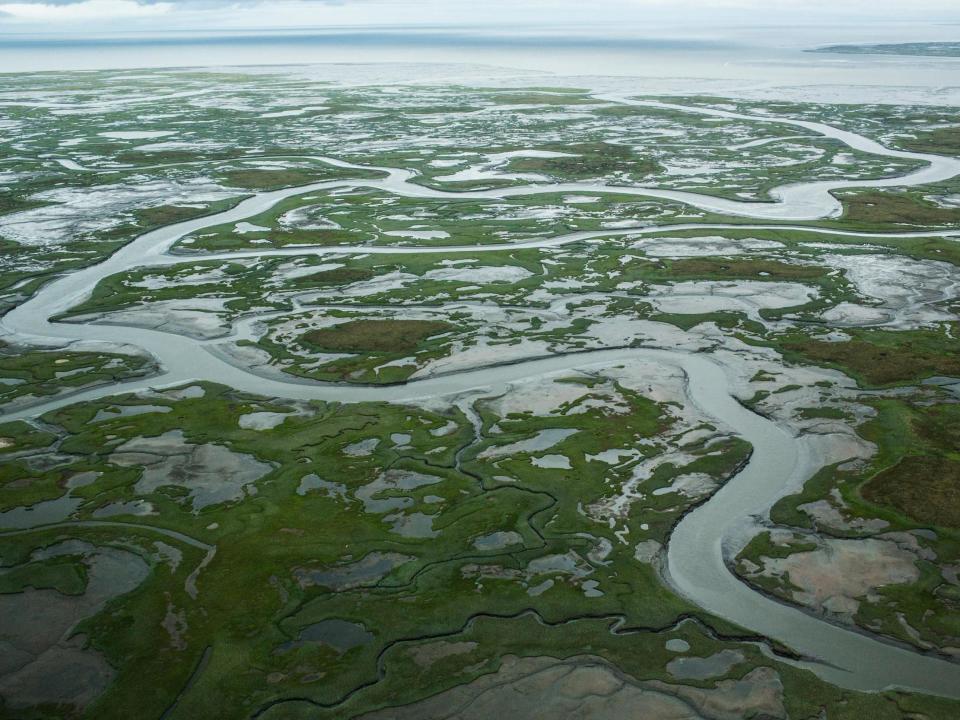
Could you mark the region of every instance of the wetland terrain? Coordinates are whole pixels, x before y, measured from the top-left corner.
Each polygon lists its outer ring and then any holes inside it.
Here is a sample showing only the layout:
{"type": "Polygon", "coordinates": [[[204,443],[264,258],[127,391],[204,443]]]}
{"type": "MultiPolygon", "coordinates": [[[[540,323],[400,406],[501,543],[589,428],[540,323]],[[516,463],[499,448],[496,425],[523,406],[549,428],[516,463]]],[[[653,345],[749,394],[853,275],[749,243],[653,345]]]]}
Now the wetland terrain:
{"type": "Polygon", "coordinates": [[[960,716],[960,134],[956,107],[927,104],[848,104],[650,93],[627,80],[492,77],[486,82],[384,82],[368,68],[344,65],[341,80],[320,80],[306,72],[242,68],[41,73],[5,76],[0,105],[0,718],[408,718],[571,717],[681,720],[946,719],[960,716]]]}

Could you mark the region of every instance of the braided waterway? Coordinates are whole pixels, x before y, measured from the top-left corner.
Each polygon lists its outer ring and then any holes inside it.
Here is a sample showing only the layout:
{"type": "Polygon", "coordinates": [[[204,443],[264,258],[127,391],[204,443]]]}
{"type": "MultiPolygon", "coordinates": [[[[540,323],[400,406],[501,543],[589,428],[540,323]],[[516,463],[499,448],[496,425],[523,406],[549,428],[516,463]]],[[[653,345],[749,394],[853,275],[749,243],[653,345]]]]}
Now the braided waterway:
{"type": "Polygon", "coordinates": [[[960,160],[924,154],[893,151],[869,139],[819,123],[597,95],[598,100],[800,127],[870,154],[926,162],[923,168],[897,178],[796,183],[771,190],[772,202],[742,202],[688,192],[582,183],[537,185],[473,192],[449,192],[416,185],[411,171],[359,166],[328,158],[317,159],[345,169],[382,170],[386,178],[330,181],[257,194],[222,213],[172,225],[144,234],[102,262],[55,279],[3,318],[0,326],[15,342],[51,344],[82,340],[136,346],[158,359],[160,375],[64,395],[40,405],[2,415],[3,420],[28,419],[59,407],[121,393],[204,380],[228,385],[238,390],[267,396],[345,402],[379,401],[400,402],[471,393],[498,395],[512,383],[549,374],[634,361],[656,362],[682,369],[686,376],[688,401],[750,442],[754,451],[747,465],[706,502],[686,515],[674,530],[667,547],[667,580],[680,595],[715,615],[784,644],[813,661],[802,664],[832,683],[854,689],[875,691],[893,687],[960,698],[960,665],[832,624],[760,594],[738,580],[727,567],[776,500],[798,489],[820,466],[791,431],[742,407],[731,394],[729,371],[707,355],[652,348],[599,350],[537,359],[426,378],[402,385],[371,387],[259,376],[222,358],[193,339],[157,330],[92,324],[78,325],[50,321],[85,300],[102,279],[134,269],[189,261],[267,256],[426,253],[436,254],[479,253],[514,248],[550,247],[596,238],[690,230],[787,230],[865,238],[904,238],[960,235],[960,231],[897,233],[862,233],[787,225],[679,225],[584,232],[505,245],[431,247],[427,248],[382,246],[302,248],[177,256],[170,250],[185,235],[216,225],[247,220],[293,195],[345,187],[376,188],[407,197],[446,199],[493,199],[550,193],[609,193],[671,199],[711,212],[779,222],[814,220],[837,215],[840,206],[831,191],[852,188],[918,185],[942,181],[960,174],[960,160]]]}

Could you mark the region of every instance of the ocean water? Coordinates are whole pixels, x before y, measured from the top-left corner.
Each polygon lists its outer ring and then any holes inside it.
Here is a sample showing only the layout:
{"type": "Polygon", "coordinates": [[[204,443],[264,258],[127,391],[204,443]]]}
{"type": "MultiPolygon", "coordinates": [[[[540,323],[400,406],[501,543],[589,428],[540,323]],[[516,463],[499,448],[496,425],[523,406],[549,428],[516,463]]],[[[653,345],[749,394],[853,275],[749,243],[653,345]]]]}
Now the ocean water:
{"type": "MultiPolygon", "coordinates": [[[[725,95],[855,102],[908,102],[960,104],[960,59],[915,57],[814,54],[804,50],[828,44],[854,42],[910,42],[958,39],[960,27],[944,25],[899,25],[895,26],[774,28],[744,27],[696,31],[673,28],[643,28],[633,32],[599,30],[518,30],[459,28],[301,30],[260,32],[194,32],[89,36],[0,34],[0,72],[87,70],[111,68],[326,65],[336,63],[380,65],[368,75],[393,80],[470,79],[475,77],[602,76],[639,78],[644,93],[712,92],[725,95]]],[[[356,68],[352,76],[364,75],[356,68]]]]}

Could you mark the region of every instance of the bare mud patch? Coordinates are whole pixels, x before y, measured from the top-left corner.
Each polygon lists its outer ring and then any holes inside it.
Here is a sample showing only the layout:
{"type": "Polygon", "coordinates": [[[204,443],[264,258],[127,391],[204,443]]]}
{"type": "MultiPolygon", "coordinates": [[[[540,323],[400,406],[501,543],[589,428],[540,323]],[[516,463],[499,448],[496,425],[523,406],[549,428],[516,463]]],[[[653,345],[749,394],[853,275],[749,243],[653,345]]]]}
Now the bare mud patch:
{"type": "Polygon", "coordinates": [[[741,720],[745,717],[786,718],[782,700],[783,689],[777,674],[771,668],[758,668],[739,681],[723,681],[712,689],[689,688],[656,681],[641,682],[631,678],[600,658],[583,656],[560,661],[549,657],[520,658],[510,655],[503,657],[499,670],[424,700],[406,706],[377,711],[360,716],[365,720],[443,720],[456,716],[460,720],[486,720],[493,717],[536,718],[587,718],[595,720],[741,720]]]}
{"type": "Polygon", "coordinates": [[[753,575],[781,578],[796,588],[791,593],[793,600],[814,610],[850,622],[862,603],[879,600],[876,590],[886,586],[916,582],[921,575],[916,565],[917,556],[894,542],[875,538],[859,539],[846,539],[824,538],[816,550],[795,553],[783,558],[762,557],[763,565],[753,575]]]}
{"type": "Polygon", "coordinates": [[[385,577],[396,568],[413,560],[412,556],[391,552],[386,553],[372,552],[360,560],[354,562],[322,569],[296,568],[293,573],[301,587],[319,586],[328,588],[336,593],[365,585],[373,584],[385,577]]]}
{"type": "Polygon", "coordinates": [[[145,469],[134,490],[140,494],[150,494],[165,486],[175,486],[187,489],[193,511],[199,511],[208,506],[241,500],[248,494],[255,494],[255,482],[271,472],[272,466],[249,455],[233,452],[223,446],[211,444],[197,445],[187,443],[181,430],[172,430],[159,436],[134,438],[119,446],[109,457],[109,462],[125,467],[141,466],[145,469]]]}

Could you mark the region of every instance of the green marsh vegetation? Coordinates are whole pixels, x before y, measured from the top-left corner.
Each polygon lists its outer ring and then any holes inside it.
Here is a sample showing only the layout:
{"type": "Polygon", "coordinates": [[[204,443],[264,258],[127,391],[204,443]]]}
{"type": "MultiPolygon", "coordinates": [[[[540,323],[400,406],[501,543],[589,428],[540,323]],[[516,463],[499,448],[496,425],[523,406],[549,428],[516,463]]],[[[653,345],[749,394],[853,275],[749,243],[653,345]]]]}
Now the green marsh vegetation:
{"type": "MultiPolygon", "coordinates": [[[[711,427],[694,428],[709,439],[683,440],[673,406],[611,383],[583,376],[565,380],[590,392],[547,415],[499,414],[493,401],[478,403],[479,432],[463,410],[376,404],[303,403],[250,396],[211,383],[69,406],[0,428],[0,511],[65,499],[78,501],[66,525],[0,535],[0,596],[6,600],[38,591],[79,599],[90,583],[92,561],[80,553],[46,559],[37,554],[71,539],[135,553],[151,570],[141,585],[81,621],[74,639],[118,670],[113,684],[85,713],[87,717],[340,717],[414,701],[498,670],[506,656],[599,656],[637,679],[671,682],[666,638],[683,638],[697,658],[736,648],[745,662],[695,687],[742,679],[756,667],[776,667],[789,717],[898,718],[907,713],[952,718],[956,704],[900,693],[867,695],[841,691],[760,652],[753,639],[673,595],[658,574],[663,548],[677,519],[738,470],[751,448],[711,427]],[[252,463],[265,472],[229,499],[198,506],[192,500],[233,463],[252,463]],[[675,459],[655,465],[613,523],[598,521],[626,483],[674,450],[675,459]],[[330,620],[349,625],[362,640],[347,647],[311,634],[330,620]],[[528,445],[544,431],[572,431],[544,451],[528,445]],[[146,440],[162,450],[124,459],[123,445],[146,440]],[[700,496],[682,494],[678,479],[706,476],[700,496]],[[158,462],[174,468],[161,484],[148,483],[158,462]]],[[[780,230],[689,230],[668,237],[777,241],[747,252],[671,258],[645,254],[645,237],[605,238],[554,249],[504,248],[445,263],[440,246],[505,244],[574,232],[682,222],[747,224],[675,203],[614,194],[554,193],[508,199],[401,198],[371,188],[294,195],[261,215],[195,232],[176,247],[184,262],[107,277],[70,316],[141,308],[172,300],[223,301],[224,325],[272,310],[264,337],[248,342],[289,373],[338,382],[402,382],[459,343],[489,342],[491,356],[528,342],[544,353],[651,341],[635,325],[689,329],[690,347],[729,350],[840,370],[872,390],[864,417],[837,400],[830,382],[794,408],[799,420],[851,424],[878,449],[874,458],[828,466],[773,510],[773,522],[806,532],[785,545],[761,533],[746,555],[786,558],[815,548],[810,538],[861,540],[881,521],[918,542],[918,582],[885,586],[854,618],[865,630],[909,641],[955,645],[958,592],[941,571],[957,563],[955,401],[938,390],[885,392],[956,371],[956,323],[905,330],[846,328],[834,335],[820,315],[841,302],[868,303],[823,254],[897,256],[960,264],[956,242],[936,238],[855,238],[780,230]],[[815,287],[820,297],[800,307],[659,314],[645,298],[655,288],[704,281],[730,289],[746,281],[815,287]],[[425,252],[400,256],[310,256],[208,261],[190,252],[368,244],[422,246],[425,252]],[[846,527],[827,527],[800,507],[821,501],[833,502],[846,527]],[[590,328],[623,320],[625,329],[600,342],[590,328]],[[317,353],[350,354],[316,366],[317,353]]],[[[13,120],[32,124],[20,158],[4,158],[3,170],[19,174],[0,198],[0,218],[56,207],[49,190],[141,187],[146,179],[221,190],[229,197],[180,199],[90,211],[121,219],[116,225],[80,232],[79,218],[49,247],[0,242],[6,307],[32,294],[50,275],[95,261],[144,231],[226,208],[254,191],[381,176],[310,161],[309,154],[412,169],[419,183],[454,190],[518,184],[502,177],[452,184],[442,177],[486,164],[491,154],[533,149],[575,153],[575,158],[512,157],[494,171],[543,174],[549,179],[652,184],[744,200],[769,199],[770,188],[787,182],[844,177],[890,177],[918,164],[862,155],[798,128],[599,103],[582,92],[422,86],[391,93],[374,87],[340,88],[301,81],[282,90],[318,99],[303,115],[263,112],[279,87],[245,73],[186,73],[137,80],[147,92],[218,85],[218,100],[158,100],[146,120],[140,108],[106,107],[91,116],[11,108],[13,120]],[[101,130],[174,132],[159,142],[101,138],[101,130]],[[54,159],[72,159],[95,172],[60,167],[54,159]]],[[[105,353],[5,352],[0,357],[4,399],[123,379],[153,370],[149,362],[105,353]]],[[[939,110],[695,99],[687,101],[826,121],[890,141],[952,148],[953,132],[915,130],[945,120],[939,110]]],[[[815,223],[819,228],[931,228],[955,225],[951,182],[918,191],[845,192],[846,217],[815,223]]],[[[47,90],[97,99],[107,79],[124,93],[140,91],[122,75],[86,73],[43,79],[47,90]]],[[[0,715],[61,718],[69,709],[42,706],[27,712],[5,707],[0,715]]],[[[769,403],[804,388],[786,381],[769,393],[769,403]]],[[[782,594],[796,586],[769,582],[764,589],[782,594]]],[[[11,88],[39,80],[10,77],[11,88]]],[[[759,371],[751,382],[779,381],[759,371]]]]}
{"type": "MultiPolygon", "coordinates": [[[[592,642],[594,651],[616,663],[628,657],[638,673],[670,679],[648,655],[665,659],[660,633],[696,611],[670,594],[613,534],[581,516],[578,502],[609,493],[600,465],[585,455],[668,431],[671,424],[657,404],[629,393],[630,412],[610,418],[599,408],[544,423],[535,418],[503,420],[498,444],[559,423],[580,431],[550,451],[569,454],[580,473],[554,473],[510,457],[499,469],[476,458],[488,444],[471,449],[472,459],[459,470],[454,455],[474,439],[472,427],[458,410],[442,415],[410,407],[386,405],[295,404],[244,395],[206,383],[201,394],[153,393],[149,398],[124,397],[66,407],[42,418],[60,437],[57,451],[64,460],[56,470],[37,470],[34,482],[21,484],[17,471],[3,478],[4,508],[62,496],[65,482],[79,473],[95,473],[95,481],[70,491],[81,500],[77,519],[107,519],[102,511],[137,499],[150,504],[151,513],[109,515],[117,525],[59,527],[0,537],[4,591],[15,593],[28,586],[78,596],[84,593],[86,566],[81,558],[31,559],[34,549],[73,538],[101,546],[121,546],[149,563],[151,573],[141,585],[80,625],[90,651],[100,652],[120,673],[89,712],[107,718],[163,711],[180,694],[173,717],[259,706],[286,695],[356,709],[377,707],[422,671],[404,655],[410,647],[459,636],[478,645],[473,657],[452,659],[407,697],[411,700],[494,669],[505,653],[571,655],[582,652],[588,637],[623,614],[629,627],[645,628],[642,654],[634,637],[603,634],[592,642]],[[132,438],[159,437],[176,429],[188,444],[213,443],[271,464],[272,469],[241,499],[193,510],[175,484],[145,492],[136,489],[145,467],[118,465],[113,456],[132,438]],[[312,625],[332,617],[361,625],[372,639],[344,652],[322,643],[308,643],[287,652],[277,650],[312,625]],[[391,570],[339,591],[305,581],[311,573],[349,567],[378,551],[408,558],[391,570]],[[424,539],[397,534],[396,518],[367,504],[371,498],[399,508],[400,515],[424,514],[438,537],[424,539]],[[434,481],[412,490],[386,487],[371,496],[365,491],[386,472],[417,473],[434,481]],[[253,413],[281,413],[284,421],[269,430],[244,429],[242,418],[253,413]],[[502,531],[516,532],[519,544],[478,551],[474,540],[502,531]],[[577,572],[535,570],[537,558],[563,557],[578,556],[577,572]],[[148,412],[94,421],[105,409],[148,405],[148,412]],[[521,647],[517,631],[547,622],[538,642],[521,647]],[[313,489],[302,480],[314,473],[333,489],[313,489]],[[551,577],[555,586],[536,597],[526,591],[551,577]],[[602,594],[586,597],[580,583],[593,578],[602,594]],[[612,551],[591,561],[600,538],[607,538],[612,551]],[[374,439],[378,442],[364,454],[351,448],[374,439]],[[203,671],[182,691],[203,657],[203,671]],[[495,478],[506,471],[515,477],[509,484],[495,478]],[[144,673],[153,679],[148,692],[141,686],[144,673]],[[158,554],[158,542],[175,549],[158,554]],[[212,560],[203,546],[217,546],[212,560]],[[190,542],[159,531],[182,533],[190,542]]],[[[704,621],[677,626],[675,632],[706,653],[728,646],[743,647],[752,665],[769,663],[750,645],[712,638],[704,621]]],[[[652,518],[649,537],[664,539],[683,502],[633,508],[629,522],[635,527],[652,518]]],[[[732,445],[719,455],[715,446],[694,469],[724,478],[746,450],[732,445]]],[[[216,471],[199,466],[176,481],[190,484],[190,474],[216,471]]],[[[484,409],[486,428],[497,420],[484,409]]]]}
{"type": "Polygon", "coordinates": [[[960,376],[960,358],[957,354],[958,343],[953,334],[956,324],[952,323],[936,329],[904,331],[871,330],[853,329],[849,331],[851,340],[834,342],[788,336],[778,339],[788,358],[801,358],[805,361],[838,368],[860,381],[866,386],[882,386],[919,381],[932,376],[960,376]]]}
{"type": "Polygon", "coordinates": [[[395,353],[416,350],[424,339],[450,331],[451,327],[447,322],[435,321],[406,320],[355,320],[308,332],[303,337],[304,341],[322,350],[337,352],[376,352],[395,353]]]}
{"type": "Polygon", "coordinates": [[[0,346],[0,403],[7,403],[25,396],[50,396],[71,388],[78,388],[111,383],[148,374],[155,370],[154,363],[144,356],[62,350],[25,350],[21,346],[0,346]]]}

